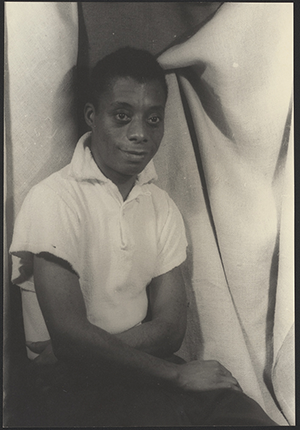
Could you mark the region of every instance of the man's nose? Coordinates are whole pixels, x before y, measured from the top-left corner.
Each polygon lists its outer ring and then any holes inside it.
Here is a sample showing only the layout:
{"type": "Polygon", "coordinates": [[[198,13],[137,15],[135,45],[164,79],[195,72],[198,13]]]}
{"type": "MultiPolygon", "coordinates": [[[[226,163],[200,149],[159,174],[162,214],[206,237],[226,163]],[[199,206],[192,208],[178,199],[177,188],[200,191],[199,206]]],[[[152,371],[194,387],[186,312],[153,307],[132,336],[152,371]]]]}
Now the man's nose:
{"type": "Polygon", "coordinates": [[[135,119],[130,122],[128,129],[127,135],[129,140],[133,142],[140,143],[144,143],[148,141],[147,132],[145,125],[142,120],[136,119],[135,119]]]}

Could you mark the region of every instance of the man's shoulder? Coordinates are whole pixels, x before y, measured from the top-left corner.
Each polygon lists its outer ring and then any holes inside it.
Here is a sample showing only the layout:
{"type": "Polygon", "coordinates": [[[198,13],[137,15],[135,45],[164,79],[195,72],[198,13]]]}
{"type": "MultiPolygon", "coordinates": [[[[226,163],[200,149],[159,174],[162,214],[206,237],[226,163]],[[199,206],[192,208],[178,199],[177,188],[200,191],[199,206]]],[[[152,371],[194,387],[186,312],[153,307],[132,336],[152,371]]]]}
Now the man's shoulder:
{"type": "Polygon", "coordinates": [[[152,201],[159,211],[163,211],[164,210],[168,211],[172,209],[178,210],[177,206],[174,201],[170,196],[167,191],[164,190],[155,184],[151,182],[148,186],[152,196],[152,201]]]}
{"type": "Polygon", "coordinates": [[[35,200],[42,202],[44,204],[49,204],[56,200],[68,200],[68,198],[71,194],[72,187],[71,183],[72,179],[68,174],[69,164],[61,169],[53,173],[32,187],[26,196],[26,200],[36,201],[35,200]]]}
{"type": "Polygon", "coordinates": [[[150,184],[149,182],[146,186],[149,190],[154,199],[159,199],[166,200],[170,199],[170,198],[167,192],[154,183],[152,181],[150,184]]]}
{"type": "Polygon", "coordinates": [[[35,191],[44,190],[48,188],[53,189],[59,191],[63,189],[68,186],[70,179],[68,175],[68,172],[69,164],[61,169],[51,174],[32,187],[31,191],[35,191]]]}
{"type": "Polygon", "coordinates": [[[163,198],[170,201],[174,202],[174,200],[170,194],[159,185],[156,184],[156,183],[150,182],[152,183],[147,184],[150,188],[151,193],[158,196],[158,197],[163,198]]]}

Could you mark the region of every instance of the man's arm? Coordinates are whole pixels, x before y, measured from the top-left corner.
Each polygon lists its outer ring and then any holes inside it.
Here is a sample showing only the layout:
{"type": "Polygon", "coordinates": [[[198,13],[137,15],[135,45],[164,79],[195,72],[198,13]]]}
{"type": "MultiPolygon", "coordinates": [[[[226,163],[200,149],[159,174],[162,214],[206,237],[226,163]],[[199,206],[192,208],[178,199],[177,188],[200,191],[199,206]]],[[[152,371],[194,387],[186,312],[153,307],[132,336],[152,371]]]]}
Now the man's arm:
{"type": "Polygon", "coordinates": [[[180,348],[186,329],[187,307],[185,289],[184,283],[180,267],[177,267],[172,270],[164,274],[153,279],[149,286],[149,300],[150,320],[140,325],[114,336],[136,349],[141,350],[155,356],[164,358],[170,356],[180,348]]]}
{"type": "Polygon", "coordinates": [[[237,382],[225,368],[215,361],[196,361],[181,365],[174,364],[133,348],[114,336],[90,323],[87,319],[85,306],[77,275],[60,264],[35,255],[34,260],[34,277],[37,296],[52,340],[54,352],[58,359],[72,363],[78,364],[89,373],[93,373],[97,377],[98,371],[102,369],[138,375],[156,381],[168,382],[184,389],[197,391],[220,388],[229,388],[238,389],[237,382]]]}

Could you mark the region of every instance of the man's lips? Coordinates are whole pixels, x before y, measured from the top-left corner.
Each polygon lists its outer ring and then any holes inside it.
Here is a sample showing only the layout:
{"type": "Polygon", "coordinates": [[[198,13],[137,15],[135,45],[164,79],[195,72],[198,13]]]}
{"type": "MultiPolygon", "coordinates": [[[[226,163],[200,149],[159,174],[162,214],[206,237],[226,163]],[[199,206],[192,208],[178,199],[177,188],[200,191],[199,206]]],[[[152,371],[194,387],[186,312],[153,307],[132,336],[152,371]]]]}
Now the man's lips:
{"type": "Polygon", "coordinates": [[[143,150],[142,151],[134,150],[129,150],[121,149],[120,147],[120,151],[128,158],[133,159],[140,159],[144,158],[147,154],[147,152],[143,150]]]}

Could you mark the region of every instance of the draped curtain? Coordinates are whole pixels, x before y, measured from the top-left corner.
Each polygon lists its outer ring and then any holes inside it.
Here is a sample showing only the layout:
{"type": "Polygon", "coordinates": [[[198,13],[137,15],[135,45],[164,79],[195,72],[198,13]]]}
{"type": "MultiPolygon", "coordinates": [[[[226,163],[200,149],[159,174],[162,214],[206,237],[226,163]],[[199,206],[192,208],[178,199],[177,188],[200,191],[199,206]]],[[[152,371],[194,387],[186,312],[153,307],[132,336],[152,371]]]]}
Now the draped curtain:
{"type": "MultiPolygon", "coordinates": [[[[188,330],[179,354],[186,359],[217,359],[232,372],[245,392],[256,400],[276,422],[282,425],[294,423],[293,248],[293,216],[292,67],[293,3],[224,3],[213,16],[202,16],[201,25],[189,16],[192,27],[187,36],[183,24],[181,43],[169,39],[165,46],[174,44],[159,56],[159,61],[166,70],[169,87],[169,96],[166,113],[166,131],[161,147],[154,160],[159,178],[158,184],[170,194],[183,214],[189,245],[184,272],[189,304],[188,330]]],[[[78,37],[78,22],[85,16],[75,3],[21,3],[7,2],[6,7],[6,68],[5,79],[6,187],[7,243],[10,244],[13,221],[27,192],[34,184],[69,162],[78,134],[78,124],[75,106],[75,66],[82,61],[82,46],[78,37]]],[[[91,58],[100,45],[102,55],[126,43],[117,25],[116,31],[102,39],[87,37],[91,58]]],[[[143,41],[129,27],[122,31],[132,45],[145,48],[157,53],[164,48],[159,38],[143,41]]],[[[136,4],[132,22],[145,9],[176,8],[177,17],[183,15],[183,4],[136,4]]],[[[90,8],[122,15],[129,4],[87,3],[90,8]]],[[[164,15],[173,31],[175,14],[164,15]]],[[[5,305],[9,312],[11,306],[7,292],[5,305]]],[[[154,22],[159,22],[159,14],[153,13],[154,22]]],[[[7,283],[10,268],[7,260],[7,283]]]]}
{"type": "Polygon", "coordinates": [[[77,3],[55,2],[5,2],[5,73],[4,77],[5,97],[4,105],[5,115],[5,204],[4,215],[6,238],[4,253],[5,258],[4,313],[4,408],[3,420],[4,425],[13,426],[18,415],[19,403],[26,394],[24,380],[23,361],[26,356],[24,335],[22,326],[20,292],[10,284],[11,261],[8,255],[8,249],[11,243],[14,221],[24,199],[30,188],[52,173],[65,165],[70,161],[78,136],[76,116],[74,109],[74,76],[78,52],[78,22],[77,3]]]}
{"type": "Polygon", "coordinates": [[[177,203],[184,217],[189,238],[190,249],[186,278],[199,321],[200,331],[196,334],[195,325],[188,347],[189,351],[206,359],[217,359],[235,375],[245,392],[258,401],[277,423],[285,424],[272,398],[276,396],[288,421],[293,423],[293,375],[294,365],[293,334],[293,196],[292,177],[293,165],[291,124],[293,12],[292,4],[258,3],[225,3],[208,23],[188,40],[166,51],[158,58],[165,69],[172,71],[169,75],[170,94],[164,146],[157,155],[157,168],[162,187],[167,190],[177,203]],[[204,350],[198,351],[200,343],[204,350]]]}

